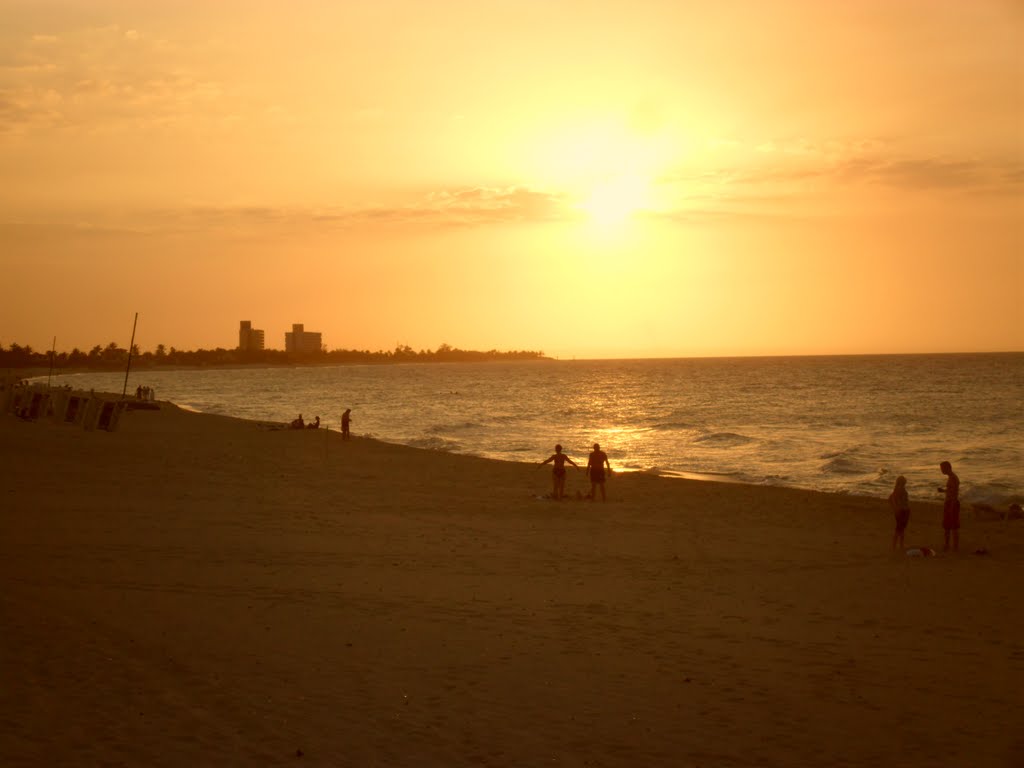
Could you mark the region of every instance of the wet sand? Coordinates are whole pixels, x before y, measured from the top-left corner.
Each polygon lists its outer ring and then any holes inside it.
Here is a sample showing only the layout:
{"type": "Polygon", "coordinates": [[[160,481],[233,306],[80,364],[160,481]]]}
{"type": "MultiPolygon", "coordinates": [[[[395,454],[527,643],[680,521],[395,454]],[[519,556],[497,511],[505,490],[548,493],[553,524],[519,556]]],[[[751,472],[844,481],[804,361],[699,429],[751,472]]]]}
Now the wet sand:
{"type": "MultiPolygon", "coordinates": [[[[960,554],[923,559],[889,552],[893,522],[885,500],[631,474],[611,477],[608,504],[538,499],[550,488],[550,469],[412,449],[323,431],[277,431],[252,422],[186,412],[164,404],[160,411],[128,411],[113,434],[0,414],[0,761],[3,765],[634,766],[1024,766],[1024,521],[979,522],[965,511],[960,554]]],[[[940,507],[915,502],[906,543],[941,549],[940,507]]],[[[568,491],[585,490],[585,476],[570,469],[568,491]]]]}

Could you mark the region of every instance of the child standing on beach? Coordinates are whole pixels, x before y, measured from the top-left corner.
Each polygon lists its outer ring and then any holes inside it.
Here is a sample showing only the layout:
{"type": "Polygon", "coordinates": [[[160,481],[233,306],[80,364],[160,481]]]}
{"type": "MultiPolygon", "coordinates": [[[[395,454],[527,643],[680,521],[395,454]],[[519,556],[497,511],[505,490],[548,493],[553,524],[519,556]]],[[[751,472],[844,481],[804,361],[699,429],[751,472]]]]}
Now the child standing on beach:
{"type": "Polygon", "coordinates": [[[895,517],[895,531],[893,535],[892,546],[893,550],[904,547],[904,533],[909,521],[910,511],[908,494],[906,488],[906,480],[905,476],[899,476],[896,480],[894,488],[888,500],[895,517]]]}
{"type": "Polygon", "coordinates": [[[558,443],[555,447],[555,453],[547,459],[539,464],[542,466],[553,461],[553,487],[552,498],[555,500],[561,500],[564,495],[565,479],[566,475],[565,462],[578,467],[568,456],[562,453],[562,446],[558,443]]]}

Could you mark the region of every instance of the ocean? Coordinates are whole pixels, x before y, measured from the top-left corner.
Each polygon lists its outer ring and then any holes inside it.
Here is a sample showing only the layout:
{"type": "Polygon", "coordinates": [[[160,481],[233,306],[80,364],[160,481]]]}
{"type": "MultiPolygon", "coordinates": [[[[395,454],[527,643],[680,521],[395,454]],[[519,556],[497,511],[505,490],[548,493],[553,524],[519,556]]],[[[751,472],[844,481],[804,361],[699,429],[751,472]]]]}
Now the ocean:
{"type": "MultiPolygon", "coordinates": [[[[906,475],[911,499],[941,500],[939,462],[948,459],[962,480],[962,500],[1004,508],[1011,502],[1024,502],[1024,412],[1024,353],[976,354],[512,362],[132,371],[128,384],[130,394],[139,385],[154,387],[156,397],[199,411],[265,421],[289,422],[301,413],[308,422],[318,415],[328,428],[339,429],[341,411],[352,408],[352,433],[416,447],[521,462],[541,462],[559,442],[570,457],[583,464],[593,442],[602,444],[614,469],[887,497],[898,474],[906,475]]],[[[124,373],[90,373],[58,377],[54,383],[84,389],[121,392],[124,373]]]]}

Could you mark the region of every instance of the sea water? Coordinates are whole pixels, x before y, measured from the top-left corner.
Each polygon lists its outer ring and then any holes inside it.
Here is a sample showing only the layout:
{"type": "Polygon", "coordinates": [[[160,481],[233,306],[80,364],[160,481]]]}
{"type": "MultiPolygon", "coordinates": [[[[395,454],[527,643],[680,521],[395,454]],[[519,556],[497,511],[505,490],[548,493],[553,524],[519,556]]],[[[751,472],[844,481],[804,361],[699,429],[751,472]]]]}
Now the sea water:
{"type": "MultiPolygon", "coordinates": [[[[506,362],[132,371],[128,383],[129,395],[140,385],[154,387],[156,396],[194,410],[264,421],[289,422],[300,414],[337,430],[343,409],[352,408],[352,433],[411,446],[521,462],[541,461],[561,442],[568,456],[584,464],[592,443],[599,442],[616,470],[709,476],[728,481],[799,487],[839,493],[887,496],[897,475],[906,475],[912,498],[939,500],[944,479],[937,464],[948,459],[961,479],[963,500],[1003,506],[1024,500],[1024,420],[1024,353],[990,354],[506,362]]],[[[61,377],[55,381],[78,388],[121,392],[124,373],[91,373],[61,377]]]]}

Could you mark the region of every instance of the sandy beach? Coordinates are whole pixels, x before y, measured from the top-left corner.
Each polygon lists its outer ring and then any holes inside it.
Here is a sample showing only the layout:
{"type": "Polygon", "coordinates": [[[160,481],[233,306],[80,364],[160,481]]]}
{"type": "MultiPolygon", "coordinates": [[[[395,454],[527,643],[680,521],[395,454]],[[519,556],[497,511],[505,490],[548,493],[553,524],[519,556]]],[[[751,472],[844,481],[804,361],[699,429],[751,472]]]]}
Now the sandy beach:
{"type": "MultiPolygon", "coordinates": [[[[892,520],[886,500],[628,474],[608,480],[609,503],[549,502],[550,468],[423,451],[330,432],[274,430],[253,422],[186,412],[164,402],[159,410],[127,411],[113,433],[0,414],[0,762],[5,766],[471,766],[1024,766],[1024,521],[981,522],[965,510],[960,553],[919,559],[890,551],[892,520]]],[[[942,550],[941,507],[914,501],[906,542],[942,550]]],[[[585,490],[584,473],[569,471],[568,491],[585,490]]]]}

